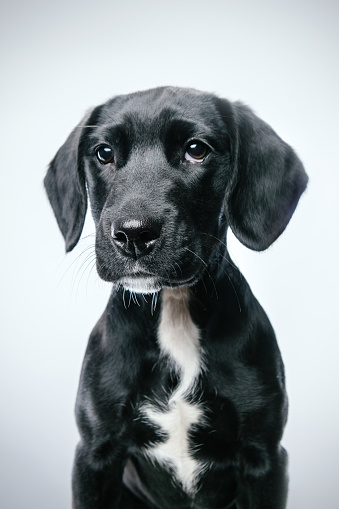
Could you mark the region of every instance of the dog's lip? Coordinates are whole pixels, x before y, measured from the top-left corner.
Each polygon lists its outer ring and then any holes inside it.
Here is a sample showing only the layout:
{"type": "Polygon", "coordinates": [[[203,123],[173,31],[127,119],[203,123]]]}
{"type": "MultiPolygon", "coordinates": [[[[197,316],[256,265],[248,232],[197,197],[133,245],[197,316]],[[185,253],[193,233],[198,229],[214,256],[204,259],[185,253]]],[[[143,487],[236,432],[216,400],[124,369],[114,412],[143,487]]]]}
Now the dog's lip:
{"type": "Polygon", "coordinates": [[[182,286],[193,286],[200,278],[202,274],[195,274],[185,279],[166,279],[162,277],[145,272],[136,272],[138,273],[129,274],[122,277],[117,281],[120,284],[129,291],[140,293],[154,293],[159,291],[163,288],[174,288],[182,286]]]}
{"type": "Polygon", "coordinates": [[[164,286],[174,287],[183,286],[190,286],[194,284],[200,279],[201,275],[195,274],[194,275],[186,279],[178,280],[172,279],[174,280],[163,280],[164,282],[164,286]]]}

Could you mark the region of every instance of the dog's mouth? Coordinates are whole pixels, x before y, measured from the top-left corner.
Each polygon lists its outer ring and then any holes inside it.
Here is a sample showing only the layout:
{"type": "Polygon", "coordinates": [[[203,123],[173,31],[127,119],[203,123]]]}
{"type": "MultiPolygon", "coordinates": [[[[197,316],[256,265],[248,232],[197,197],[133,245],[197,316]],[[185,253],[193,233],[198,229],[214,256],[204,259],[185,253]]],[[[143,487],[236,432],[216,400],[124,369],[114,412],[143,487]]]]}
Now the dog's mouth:
{"type": "Polygon", "coordinates": [[[117,282],[119,284],[125,289],[133,293],[148,294],[153,294],[158,292],[162,289],[167,287],[171,288],[175,288],[183,286],[191,286],[195,284],[200,278],[202,274],[196,274],[192,276],[187,279],[178,280],[174,279],[170,281],[160,277],[140,274],[136,274],[138,275],[125,276],[119,279],[117,282]]]}
{"type": "Polygon", "coordinates": [[[135,260],[130,257],[123,257],[114,251],[110,257],[103,249],[97,249],[97,270],[100,277],[104,280],[119,286],[133,293],[146,294],[153,294],[158,292],[163,288],[177,288],[183,286],[192,286],[200,280],[207,266],[206,255],[204,256],[200,249],[195,250],[200,254],[196,254],[190,249],[183,249],[180,253],[164,251],[161,256],[145,256],[135,260]]]}

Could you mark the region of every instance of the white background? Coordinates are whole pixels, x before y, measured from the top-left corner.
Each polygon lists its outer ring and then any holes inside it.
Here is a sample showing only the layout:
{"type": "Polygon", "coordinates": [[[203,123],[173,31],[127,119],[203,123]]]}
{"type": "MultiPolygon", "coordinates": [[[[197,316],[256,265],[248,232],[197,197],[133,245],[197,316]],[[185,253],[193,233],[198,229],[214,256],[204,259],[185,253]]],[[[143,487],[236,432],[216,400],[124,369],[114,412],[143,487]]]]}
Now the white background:
{"type": "MultiPolygon", "coordinates": [[[[48,163],[88,107],[102,102],[114,95],[165,84],[188,86],[216,93],[227,98],[246,102],[298,151],[310,177],[309,187],[284,235],[268,251],[259,254],[249,251],[231,237],[230,250],[270,317],[276,331],[286,367],[291,412],[283,441],[290,454],[290,486],[289,509],[339,508],[338,479],[339,464],[338,355],[338,182],[339,156],[338,3],[333,0],[243,1],[239,0],[103,1],[97,0],[13,1],[1,6],[1,144],[1,279],[1,332],[0,509],[61,509],[70,507],[70,479],[73,453],[77,438],[73,410],[79,374],[87,338],[106,303],[110,287],[99,280],[86,249],[93,240],[80,242],[74,253],[65,257],[63,242],[41,184],[48,163]]],[[[94,230],[91,221],[86,222],[86,233],[94,230]]]]}

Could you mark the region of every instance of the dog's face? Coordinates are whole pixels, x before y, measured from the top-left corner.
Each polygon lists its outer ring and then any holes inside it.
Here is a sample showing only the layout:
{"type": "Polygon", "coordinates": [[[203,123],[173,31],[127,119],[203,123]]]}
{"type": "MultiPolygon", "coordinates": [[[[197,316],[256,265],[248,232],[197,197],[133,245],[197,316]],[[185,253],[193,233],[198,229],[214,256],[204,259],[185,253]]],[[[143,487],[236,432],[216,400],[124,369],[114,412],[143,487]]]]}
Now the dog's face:
{"type": "Polygon", "coordinates": [[[120,283],[131,291],[147,293],[157,291],[163,287],[194,284],[208,266],[220,240],[224,240],[226,224],[230,226],[241,241],[250,248],[260,250],[269,246],[285,228],[306,185],[307,178],[300,162],[292,150],[270,128],[243,105],[222,100],[212,95],[185,89],[161,88],[140,93],[118,97],[92,110],[72,133],[51,164],[45,180],[45,185],[68,250],[73,248],[80,236],[86,211],[86,182],[96,229],[96,249],[98,274],[105,280],[120,283]]]}
{"type": "Polygon", "coordinates": [[[93,214],[97,228],[96,250],[98,274],[105,280],[121,282],[124,286],[134,291],[155,291],[164,286],[174,286],[194,283],[200,276],[211,256],[218,236],[230,159],[227,129],[211,100],[205,105],[197,95],[190,94],[190,99],[169,92],[157,94],[151,93],[113,102],[98,109],[89,120],[90,125],[94,121],[95,127],[86,132],[82,140],[82,154],[93,214]]]}

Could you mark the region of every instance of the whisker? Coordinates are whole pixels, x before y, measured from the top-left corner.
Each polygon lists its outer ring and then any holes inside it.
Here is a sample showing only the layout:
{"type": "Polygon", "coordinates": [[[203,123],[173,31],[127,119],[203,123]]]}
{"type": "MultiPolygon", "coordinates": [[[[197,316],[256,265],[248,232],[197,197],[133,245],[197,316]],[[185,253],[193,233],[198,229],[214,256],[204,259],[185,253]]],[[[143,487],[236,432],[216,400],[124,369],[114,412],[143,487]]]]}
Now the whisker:
{"type": "Polygon", "coordinates": [[[206,286],[205,282],[203,278],[201,278],[202,283],[204,287],[206,295],[208,295],[207,287],[206,286]]]}
{"type": "MultiPolygon", "coordinates": [[[[211,234],[203,232],[199,232],[202,234],[200,235],[205,235],[210,237],[216,240],[222,245],[224,246],[226,250],[228,250],[227,245],[227,244],[217,237],[211,234]]],[[[223,259],[227,262],[236,270],[241,274],[239,268],[223,255],[222,254],[223,259]]]]}
{"type": "Polygon", "coordinates": [[[94,244],[93,244],[89,246],[88,246],[79,253],[74,260],[73,260],[65,271],[60,280],[58,284],[58,286],[60,285],[72,267],[73,267],[75,271],[76,267],[76,263],[77,265],[82,256],[88,251],[93,249],[94,248],[94,244]]]}
{"type": "MultiPolygon", "coordinates": [[[[88,254],[82,262],[79,268],[77,268],[77,271],[74,277],[73,282],[74,288],[76,284],[76,293],[75,291],[76,298],[77,297],[81,282],[88,268],[88,267],[92,266],[95,261],[95,254],[93,251],[88,254]],[[78,279],[77,286],[76,283],[77,279],[78,279]]],[[[82,252],[83,256],[87,250],[88,252],[88,248],[82,252]]],[[[77,260],[79,264],[80,259],[80,255],[77,260]]],[[[87,277],[87,281],[86,290],[87,292],[88,279],[87,277]]]]}
{"type": "MultiPolygon", "coordinates": [[[[227,277],[231,285],[237,300],[238,306],[241,314],[242,310],[239,298],[233,283],[229,275],[225,269],[218,263],[219,269],[223,271],[223,272],[227,277]]],[[[222,254],[222,258],[238,271],[242,278],[242,275],[239,269],[233,264],[223,255],[222,254]]],[[[201,259],[198,255],[186,247],[185,249],[189,251],[200,259],[207,268],[207,265],[205,261],[201,259]]],[[[214,282],[208,270],[206,270],[207,273],[212,281],[216,293],[217,299],[218,297],[214,282]]],[[[221,241],[212,235],[209,236],[211,236],[217,240],[226,247],[226,244],[221,241]]],[[[205,234],[208,235],[210,234],[205,234]]]]}
{"type": "Polygon", "coordinates": [[[178,267],[182,277],[182,274],[183,276],[181,265],[180,267],[179,263],[174,261],[174,265],[176,265],[178,267]]]}
{"type": "Polygon", "coordinates": [[[88,263],[85,269],[86,270],[90,267],[89,271],[88,272],[86,283],[86,291],[87,293],[89,281],[93,271],[96,267],[96,256],[94,255],[92,259],[88,261],[88,263]]]}
{"type": "Polygon", "coordinates": [[[151,311],[152,317],[156,309],[158,298],[159,293],[157,292],[156,292],[152,294],[151,309],[151,311]]]}
{"type": "Polygon", "coordinates": [[[79,266],[79,271],[81,270],[88,261],[88,260],[92,260],[91,261],[95,259],[95,254],[96,253],[92,252],[88,254],[85,259],[82,263],[80,267],[79,266]]]}
{"type": "Polygon", "coordinates": [[[137,307],[140,307],[140,304],[138,300],[137,295],[135,292],[132,292],[132,299],[135,304],[139,306],[137,307]]]}
{"type": "Polygon", "coordinates": [[[97,262],[95,255],[93,260],[94,262],[90,270],[88,277],[90,276],[93,270],[96,266],[96,262],[97,262]]]}
{"type": "Polygon", "coordinates": [[[198,258],[203,264],[208,275],[211,280],[216,296],[217,300],[218,299],[218,295],[216,287],[214,281],[207,268],[208,266],[207,264],[201,257],[191,250],[189,248],[185,247],[184,249],[188,251],[198,258]]]}
{"type": "Polygon", "coordinates": [[[82,265],[83,269],[77,286],[76,295],[77,295],[79,290],[81,281],[82,281],[85,274],[89,267],[91,267],[87,276],[86,283],[86,297],[88,294],[88,288],[89,278],[95,266],[95,254],[93,254],[92,257],[88,256],[86,266],[84,262],[82,265]]]}
{"type": "Polygon", "coordinates": [[[231,285],[237,300],[240,313],[242,312],[242,310],[239,298],[234,285],[229,275],[226,270],[222,267],[221,267],[219,263],[218,264],[219,268],[227,277],[231,285]]]}
{"type": "Polygon", "coordinates": [[[122,297],[125,310],[126,309],[128,309],[128,306],[126,306],[125,298],[126,290],[123,286],[123,293],[122,297]]]}

